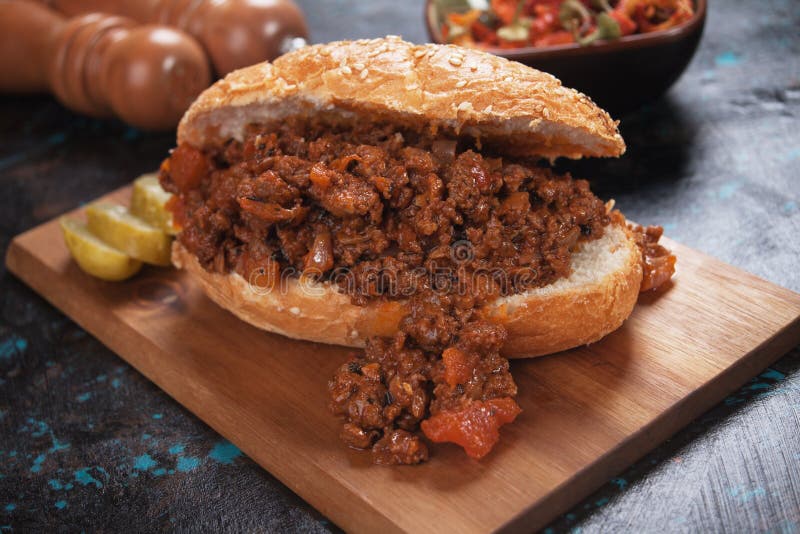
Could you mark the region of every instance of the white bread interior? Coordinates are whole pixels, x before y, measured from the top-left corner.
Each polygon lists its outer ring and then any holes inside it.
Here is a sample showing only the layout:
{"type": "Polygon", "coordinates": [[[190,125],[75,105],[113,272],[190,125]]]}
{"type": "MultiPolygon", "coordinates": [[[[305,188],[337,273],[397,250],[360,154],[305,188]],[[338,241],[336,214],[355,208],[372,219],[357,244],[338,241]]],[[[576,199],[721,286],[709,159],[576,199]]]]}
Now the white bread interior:
{"type": "MultiPolygon", "coordinates": [[[[584,244],[572,255],[572,274],[547,286],[496,300],[481,311],[490,321],[505,325],[509,335],[502,353],[511,358],[539,356],[594,342],[619,327],[630,314],[637,300],[642,274],[639,250],[622,225],[609,225],[601,238],[584,244]]],[[[269,291],[256,281],[252,285],[237,273],[223,274],[209,272],[202,268],[195,257],[176,241],[173,247],[172,259],[176,266],[188,271],[214,302],[256,327],[288,337],[345,346],[362,347],[369,336],[393,336],[401,319],[407,312],[407,303],[398,301],[374,301],[363,307],[351,304],[350,298],[328,283],[303,282],[295,278],[287,280],[284,288],[276,287],[269,291]]]]}
{"type": "Polygon", "coordinates": [[[269,122],[290,116],[324,114],[346,121],[386,119],[396,123],[470,135],[506,155],[575,158],[593,156],[614,157],[626,151],[615,121],[585,95],[561,85],[560,81],[551,75],[482,51],[447,45],[414,45],[394,36],[380,39],[336,42],[305,47],[276,59],[273,63],[262,63],[232,72],[201,94],[184,116],[178,128],[178,140],[198,147],[232,138],[241,139],[244,127],[253,122],[269,122]]]}

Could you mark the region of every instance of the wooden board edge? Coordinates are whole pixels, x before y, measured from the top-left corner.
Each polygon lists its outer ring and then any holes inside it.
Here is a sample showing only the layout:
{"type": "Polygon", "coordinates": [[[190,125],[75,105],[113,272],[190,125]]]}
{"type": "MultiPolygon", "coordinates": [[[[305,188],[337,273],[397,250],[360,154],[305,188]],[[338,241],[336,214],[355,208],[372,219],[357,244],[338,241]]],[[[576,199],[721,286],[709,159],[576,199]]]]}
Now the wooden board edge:
{"type": "MultiPolygon", "coordinates": [[[[161,390],[224,438],[237,445],[247,441],[238,439],[239,427],[234,421],[228,424],[223,419],[213,421],[199,415],[201,407],[184,402],[173,396],[173,388],[157,379],[144,369],[136,357],[124,356],[126,347],[135,346],[139,352],[144,353],[148,350],[159,351],[158,347],[148,340],[145,347],[141,338],[128,324],[113,330],[113,336],[110,330],[94,328],[92,324],[77,318],[80,314],[75,314],[70,303],[79,300],[67,298],[52,298],[45,293],[43,285],[30,274],[36,270],[48,270],[46,266],[20,242],[27,234],[35,231],[37,227],[14,238],[7,249],[5,263],[10,272],[58,310],[88,332],[117,356],[133,367],[161,390]]],[[[348,531],[394,533],[404,532],[400,526],[337,481],[321,468],[316,468],[318,477],[330,479],[331,484],[340,486],[342,494],[349,492],[352,496],[348,503],[339,505],[331,504],[331,500],[318,496],[299,484],[278,466],[259,461],[260,452],[241,448],[248,457],[323,514],[348,531]],[[354,510],[351,502],[359,502],[359,510],[354,510]]]]}
{"type": "Polygon", "coordinates": [[[691,393],[682,398],[667,410],[624,440],[616,447],[582,470],[578,471],[543,498],[532,505],[499,528],[498,532],[517,533],[538,531],[587,497],[625,469],[639,460],[703,414],[721,402],[731,393],[800,344],[800,314],[772,337],[691,393]]]}

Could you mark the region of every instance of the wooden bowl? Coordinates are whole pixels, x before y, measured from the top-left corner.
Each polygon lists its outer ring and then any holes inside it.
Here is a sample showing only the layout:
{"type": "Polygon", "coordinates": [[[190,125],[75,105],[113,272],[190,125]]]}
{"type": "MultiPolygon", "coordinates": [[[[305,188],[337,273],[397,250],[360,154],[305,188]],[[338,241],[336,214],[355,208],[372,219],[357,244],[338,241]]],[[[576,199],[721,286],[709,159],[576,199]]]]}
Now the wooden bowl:
{"type": "MultiPolygon", "coordinates": [[[[587,94],[601,106],[618,113],[633,109],[663,94],[679,77],[687,67],[696,50],[704,28],[708,0],[695,0],[695,14],[691,19],[678,26],[663,31],[625,36],[613,41],[600,42],[587,46],[573,44],[542,47],[525,47],[511,50],[492,48],[487,51],[550,73],[560,79],[565,86],[575,88],[587,94]]],[[[440,18],[433,0],[426,0],[425,18],[431,41],[438,43],[445,43],[440,31],[440,18]]]]}

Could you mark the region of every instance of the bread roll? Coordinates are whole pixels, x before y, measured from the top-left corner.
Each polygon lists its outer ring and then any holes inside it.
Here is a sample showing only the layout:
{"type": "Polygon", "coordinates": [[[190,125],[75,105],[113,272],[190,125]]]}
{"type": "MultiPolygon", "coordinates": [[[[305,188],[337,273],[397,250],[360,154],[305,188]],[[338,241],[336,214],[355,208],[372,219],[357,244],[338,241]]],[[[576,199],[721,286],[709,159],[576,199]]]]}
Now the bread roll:
{"type": "Polygon", "coordinates": [[[346,121],[387,119],[399,124],[424,124],[437,129],[471,135],[504,154],[515,156],[535,156],[548,158],[615,157],[624,153],[625,145],[614,121],[585,95],[565,87],[554,76],[485,52],[448,45],[415,45],[389,36],[384,39],[344,41],[306,47],[278,58],[272,63],[261,63],[231,73],[201,94],[184,116],[178,128],[178,143],[186,142],[197,147],[231,138],[240,139],[247,123],[265,122],[290,116],[328,113],[346,121]]]}
{"type": "MultiPolygon", "coordinates": [[[[626,149],[615,122],[586,96],[564,86],[553,76],[484,52],[452,46],[411,44],[392,37],[382,39],[338,42],[307,47],[274,60],[232,72],[203,93],[182,118],[177,140],[200,148],[242,137],[247,124],[269,122],[288,117],[323,114],[331,121],[388,120],[397,124],[474,137],[498,154],[521,157],[568,158],[620,156],[626,149]]],[[[582,243],[572,257],[572,274],[544,287],[498,299],[479,311],[490,321],[503,324],[509,334],[503,353],[510,358],[542,355],[597,341],[623,323],[635,305],[642,278],[641,253],[623,222],[610,223],[602,238],[582,243]]],[[[222,274],[205,271],[194,256],[176,242],[172,254],[173,264],[191,273],[212,300],[247,322],[265,330],[298,339],[357,347],[362,347],[369,336],[392,336],[408,307],[405,302],[377,300],[358,307],[329,283],[310,283],[295,278],[269,290],[234,273],[222,274]]]]}

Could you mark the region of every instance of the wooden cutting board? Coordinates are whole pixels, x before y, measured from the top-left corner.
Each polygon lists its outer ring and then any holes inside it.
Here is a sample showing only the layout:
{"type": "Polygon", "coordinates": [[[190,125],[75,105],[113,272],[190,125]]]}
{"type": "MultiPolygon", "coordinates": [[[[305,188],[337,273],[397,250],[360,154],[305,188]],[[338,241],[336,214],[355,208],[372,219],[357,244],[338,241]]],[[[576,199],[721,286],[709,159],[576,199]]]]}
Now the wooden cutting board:
{"type": "MultiPolygon", "coordinates": [[[[533,531],[545,525],[800,342],[800,295],[668,240],[678,257],[678,273],[667,291],[645,295],[624,327],[597,344],[549,357],[512,363],[523,413],[514,424],[503,427],[501,442],[489,457],[480,462],[470,460],[454,445],[434,445],[432,461],[419,467],[371,467],[369,455],[346,449],[337,438],[340,423],[326,410],[326,383],[349,349],[291,340],[256,330],[214,305],[188,277],[172,269],[147,269],[129,282],[105,283],[83,274],[70,259],[56,220],[14,238],[5,260],[11,271],[319,510],[347,530],[362,532],[428,531],[437,532],[533,531]]],[[[124,188],[109,197],[125,202],[130,192],[124,188]]]]}

